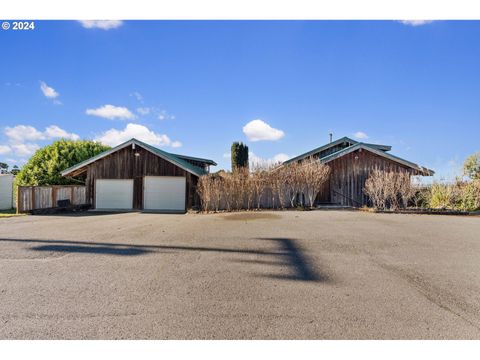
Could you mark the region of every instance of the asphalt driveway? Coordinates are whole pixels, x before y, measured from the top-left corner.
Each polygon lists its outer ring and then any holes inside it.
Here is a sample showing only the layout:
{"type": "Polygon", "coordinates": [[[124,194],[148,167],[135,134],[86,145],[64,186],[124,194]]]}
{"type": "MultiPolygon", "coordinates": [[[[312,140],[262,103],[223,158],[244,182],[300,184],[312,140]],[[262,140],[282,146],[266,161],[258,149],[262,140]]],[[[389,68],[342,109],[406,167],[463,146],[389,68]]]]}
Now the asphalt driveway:
{"type": "Polygon", "coordinates": [[[0,339],[350,339],[480,339],[480,217],[375,214],[359,212],[321,211],[303,212],[291,211],[205,215],[168,215],[135,213],[64,216],[34,216],[0,219],[0,339]]]}

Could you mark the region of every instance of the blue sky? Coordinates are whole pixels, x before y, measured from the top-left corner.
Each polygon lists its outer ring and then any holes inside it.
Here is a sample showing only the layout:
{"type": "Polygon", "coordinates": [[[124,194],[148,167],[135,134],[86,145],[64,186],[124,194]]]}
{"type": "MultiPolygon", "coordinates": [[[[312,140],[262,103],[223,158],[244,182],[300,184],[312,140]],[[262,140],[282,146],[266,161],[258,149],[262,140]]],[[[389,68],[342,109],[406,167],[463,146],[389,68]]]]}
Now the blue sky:
{"type": "Polygon", "coordinates": [[[362,141],[392,145],[392,153],[435,170],[438,177],[452,177],[467,155],[480,150],[480,21],[439,21],[415,25],[391,21],[129,21],[109,23],[66,21],[37,21],[34,31],[0,30],[1,55],[0,60],[0,161],[22,164],[35,149],[60,137],[99,139],[112,145],[134,135],[168,151],[213,159],[220,164],[216,169],[231,167],[227,155],[232,141],[246,142],[254,156],[266,159],[286,159],[327,143],[329,131],[336,137],[360,135],[362,141]]]}

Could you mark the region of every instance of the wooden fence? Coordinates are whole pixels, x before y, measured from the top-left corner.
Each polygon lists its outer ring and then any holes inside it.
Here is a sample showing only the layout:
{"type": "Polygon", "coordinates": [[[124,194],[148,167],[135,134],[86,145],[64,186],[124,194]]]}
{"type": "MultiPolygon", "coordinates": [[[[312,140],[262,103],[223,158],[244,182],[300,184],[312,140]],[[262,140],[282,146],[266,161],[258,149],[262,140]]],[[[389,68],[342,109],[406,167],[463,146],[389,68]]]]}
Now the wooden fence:
{"type": "Polygon", "coordinates": [[[58,200],[69,200],[72,205],[83,205],[87,203],[86,198],[86,186],[80,185],[53,185],[51,186],[18,186],[17,191],[17,213],[27,212],[42,209],[56,208],[58,200]]]}

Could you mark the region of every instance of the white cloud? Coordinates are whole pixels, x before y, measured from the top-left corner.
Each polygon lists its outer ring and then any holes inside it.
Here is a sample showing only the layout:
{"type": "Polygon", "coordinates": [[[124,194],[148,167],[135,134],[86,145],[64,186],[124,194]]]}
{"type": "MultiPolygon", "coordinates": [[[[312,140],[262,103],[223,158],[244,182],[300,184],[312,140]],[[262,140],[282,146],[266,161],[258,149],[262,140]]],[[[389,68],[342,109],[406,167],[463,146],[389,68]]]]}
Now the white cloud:
{"type": "Polygon", "coordinates": [[[73,133],[69,133],[66,131],[55,125],[52,125],[46,128],[44,132],[42,132],[31,126],[22,125],[18,125],[13,127],[5,127],[5,133],[9,139],[10,142],[15,144],[22,143],[29,141],[43,140],[57,138],[62,138],[74,140],[78,140],[79,136],[73,133]]]}
{"type": "Polygon", "coordinates": [[[85,28],[90,29],[96,28],[104,30],[108,30],[112,29],[117,28],[123,25],[123,21],[119,20],[80,20],[81,25],[85,28]]]}
{"type": "Polygon", "coordinates": [[[21,143],[25,141],[41,140],[45,139],[45,135],[32,126],[19,125],[12,127],[5,127],[5,133],[11,142],[17,143],[21,143]]]}
{"type": "MultiPolygon", "coordinates": [[[[50,98],[48,99],[53,99],[57,98],[60,94],[54,89],[46,84],[45,82],[41,81],[40,84],[40,88],[45,97],[50,98]]],[[[57,103],[59,102],[57,99],[57,103]]]]}
{"type": "Polygon", "coordinates": [[[173,141],[166,135],[157,133],[140,124],[129,123],[123,130],[111,129],[97,136],[95,140],[110,146],[115,146],[131,139],[131,138],[135,138],[146,143],[151,145],[162,146],[180,147],[182,144],[178,141],[173,141]]]}
{"type": "Polygon", "coordinates": [[[368,139],[369,137],[365,132],[359,131],[354,134],[354,136],[355,138],[360,139],[368,139]]]}
{"type": "Polygon", "coordinates": [[[275,141],[280,139],[284,137],[285,133],[281,130],[273,128],[268,124],[260,119],[256,119],[249,122],[243,128],[244,133],[250,141],[260,141],[264,140],[275,141]]]}
{"type": "Polygon", "coordinates": [[[232,158],[231,157],[231,152],[227,152],[223,154],[223,158],[228,159],[232,158]]]}
{"type": "Polygon", "coordinates": [[[30,156],[34,154],[36,150],[37,150],[41,147],[37,144],[33,143],[20,143],[16,144],[12,144],[11,146],[16,156],[30,156]]]}
{"type": "Polygon", "coordinates": [[[151,110],[149,107],[140,107],[136,109],[137,113],[139,113],[141,115],[146,115],[150,114],[151,110]]]}
{"type": "Polygon", "coordinates": [[[9,146],[5,145],[0,145],[0,155],[6,154],[11,152],[11,148],[9,146]]]}
{"type": "Polygon", "coordinates": [[[433,22],[433,20],[401,20],[400,22],[405,25],[412,26],[417,27],[415,26],[420,26],[428,24],[433,22]]]}
{"type": "Polygon", "coordinates": [[[0,146],[0,155],[2,151],[12,152],[17,156],[23,157],[32,155],[36,151],[41,147],[34,141],[53,139],[56,138],[62,138],[74,140],[78,140],[79,136],[76,134],[68,132],[55,125],[48,126],[43,132],[38,130],[34,127],[25,125],[19,125],[12,127],[6,127],[4,132],[8,139],[9,144],[8,146],[4,145],[0,146]]]}
{"type": "Polygon", "coordinates": [[[96,116],[112,120],[115,119],[131,119],[135,118],[134,114],[126,107],[121,107],[108,104],[103,106],[96,109],[87,109],[85,114],[89,115],[96,116]]]}
{"type": "Polygon", "coordinates": [[[45,137],[49,139],[56,138],[61,138],[73,140],[78,140],[81,138],[76,134],[72,133],[68,133],[68,132],[55,125],[52,125],[46,128],[44,133],[45,137]]]}

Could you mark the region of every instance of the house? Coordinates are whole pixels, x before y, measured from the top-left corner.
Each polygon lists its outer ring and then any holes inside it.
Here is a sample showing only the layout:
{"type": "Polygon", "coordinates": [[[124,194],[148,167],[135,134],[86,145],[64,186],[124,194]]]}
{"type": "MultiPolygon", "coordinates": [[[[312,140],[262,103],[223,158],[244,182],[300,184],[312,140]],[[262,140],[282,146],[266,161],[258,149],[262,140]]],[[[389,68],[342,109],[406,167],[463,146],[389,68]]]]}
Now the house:
{"type": "Polygon", "coordinates": [[[435,173],[431,170],[406,160],[390,154],[391,146],[359,142],[344,136],[339,139],[288,160],[282,164],[287,164],[295,162],[300,162],[304,159],[313,157],[330,166],[330,176],[323,189],[317,196],[316,203],[331,203],[357,207],[367,205],[369,201],[364,192],[365,182],[373,170],[377,169],[389,171],[402,171],[407,172],[413,176],[431,176],[435,173]]]}
{"type": "Polygon", "coordinates": [[[212,160],[170,153],[154,147],[135,139],[132,139],[84,161],[63,171],[62,176],[80,178],[84,179],[86,186],[86,199],[94,209],[105,210],[111,209],[132,210],[152,210],[168,212],[183,212],[187,209],[198,205],[198,198],[196,194],[196,187],[199,176],[209,173],[210,166],[218,165],[212,160]]]}

